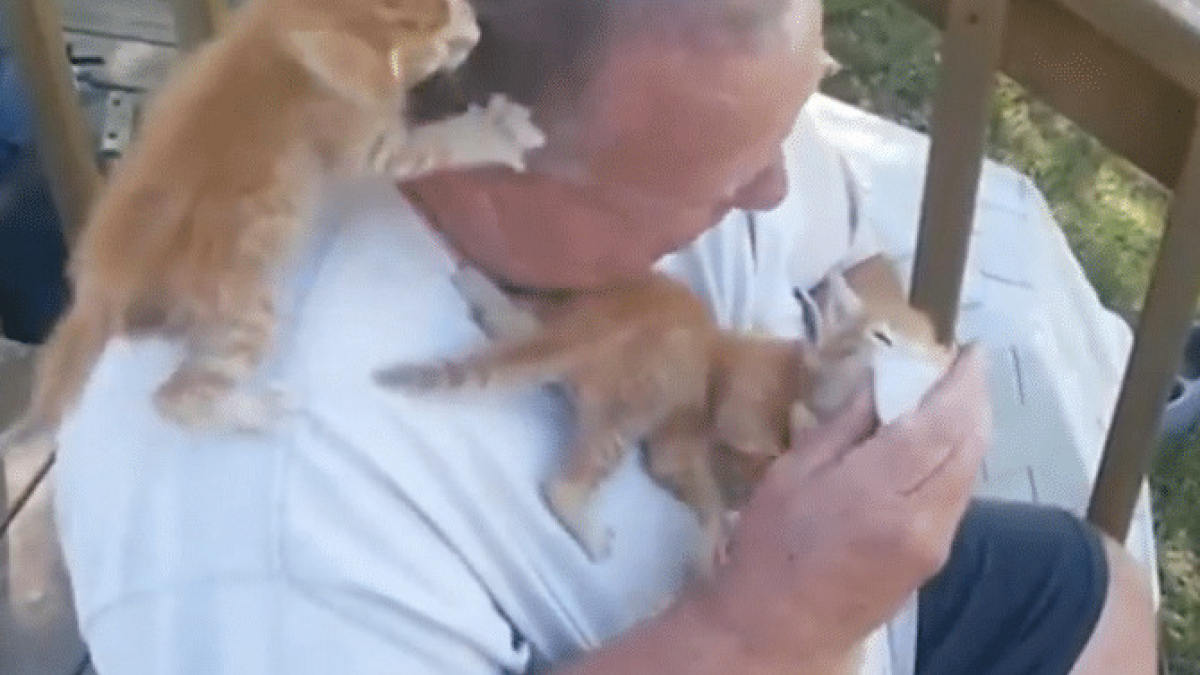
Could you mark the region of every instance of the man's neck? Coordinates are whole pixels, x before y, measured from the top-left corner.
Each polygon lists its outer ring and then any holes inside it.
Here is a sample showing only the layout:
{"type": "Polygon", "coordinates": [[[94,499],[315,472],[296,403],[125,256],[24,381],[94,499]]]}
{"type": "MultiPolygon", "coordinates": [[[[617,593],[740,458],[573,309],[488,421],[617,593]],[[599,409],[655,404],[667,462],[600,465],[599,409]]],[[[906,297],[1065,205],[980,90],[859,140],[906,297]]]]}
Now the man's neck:
{"type": "Polygon", "coordinates": [[[670,226],[678,218],[700,219],[706,216],[674,209],[656,209],[645,200],[635,204],[635,195],[607,195],[537,175],[495,171],[443,173],[404,184],[401,188],[426,218],[446,239],[456,256],[477,266],[502,283],[529,288],[592,288],[644,275],[662,255],[689,243],[690,237],[679,240],[681,228],[670,226]],[[646,227],[647,217],[656,227],[646,227]]]}

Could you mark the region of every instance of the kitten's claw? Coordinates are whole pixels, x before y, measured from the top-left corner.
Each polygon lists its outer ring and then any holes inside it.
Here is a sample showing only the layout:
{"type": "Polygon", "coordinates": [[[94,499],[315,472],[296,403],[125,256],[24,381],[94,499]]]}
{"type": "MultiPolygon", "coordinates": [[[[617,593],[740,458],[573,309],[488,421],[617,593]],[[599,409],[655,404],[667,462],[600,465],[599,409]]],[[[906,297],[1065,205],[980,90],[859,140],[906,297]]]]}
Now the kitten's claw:
{"type": "Polygon", "coordinates": [[[411,177],[439,169],[470,168],[493,165],[506,166],[521,172],[526,168],[525,156],[528,151],[545,145],[545,136],[532,122],[530,112],[522,106],[512,102],[502,95],[494,95],[485,109],[472,104],[464,114],[411,127],[391,156],[388,169],[399,178],[411,177]]]}

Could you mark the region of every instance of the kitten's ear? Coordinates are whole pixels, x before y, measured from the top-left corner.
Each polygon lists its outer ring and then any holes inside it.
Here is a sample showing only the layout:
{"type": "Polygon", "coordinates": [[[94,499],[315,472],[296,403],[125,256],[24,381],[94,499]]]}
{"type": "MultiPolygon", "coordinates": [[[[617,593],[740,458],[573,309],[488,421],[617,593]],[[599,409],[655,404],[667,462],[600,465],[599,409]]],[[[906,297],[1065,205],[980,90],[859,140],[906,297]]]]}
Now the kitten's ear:
{"type": "Polygon", "coordinates": [[[864,316],[865,310],[863,302],[856,292],[851,288],[843,275],[836,271],[827,276],[826,290],[821,308],[822,321],[824,329],[823,334],[828,335],[834,333],[839,329],[859,320],[864,316]]]}
{"type": "Polygon", "coordinates": [[[380,53],[362,40],[346,32],[333,30],[295,30],[287,36],[286,45],[302,66],[322,84],[342,96],[368,106],[374,106],[389,100],[400,86],[396,75],[400,65],[391,63],[391,56],[380,53]]]}

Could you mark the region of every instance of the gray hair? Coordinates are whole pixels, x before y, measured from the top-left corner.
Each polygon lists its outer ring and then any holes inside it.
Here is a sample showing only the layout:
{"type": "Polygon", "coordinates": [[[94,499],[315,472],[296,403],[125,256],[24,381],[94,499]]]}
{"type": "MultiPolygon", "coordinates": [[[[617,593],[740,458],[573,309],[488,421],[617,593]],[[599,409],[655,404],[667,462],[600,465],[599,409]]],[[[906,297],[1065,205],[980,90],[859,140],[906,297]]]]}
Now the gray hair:
{"type": "Polygon", "coordinates": [[[664,30],[699,41],[719,34],[722,40],[754,41],[768,27],[779,27],[776,20],[792,0],[470,0],[477,14],[483,36],[465,64],[455,74],[432,79],[412,93],[409,115],[417,120],[435,119],[463,109],[469,102],[483,103],[491,93],[503,93],[518,103],[533,107],[549,98],[570,105],[586,85],[599,57],[616,40],[638,30],[664,30]]]}

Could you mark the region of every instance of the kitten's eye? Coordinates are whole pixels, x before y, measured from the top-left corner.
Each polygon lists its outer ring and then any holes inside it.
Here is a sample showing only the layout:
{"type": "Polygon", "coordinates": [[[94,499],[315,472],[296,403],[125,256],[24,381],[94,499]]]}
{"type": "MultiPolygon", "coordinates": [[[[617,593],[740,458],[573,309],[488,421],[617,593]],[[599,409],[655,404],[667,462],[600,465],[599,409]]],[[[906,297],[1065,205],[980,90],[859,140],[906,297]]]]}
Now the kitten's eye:
{"type": "Polygon", "coordinates": [[[889,347],[893,346],[893,342],[890,336],[884,330],[876,328],[872,330],[872,337],[885,345],[889,347]]]}

